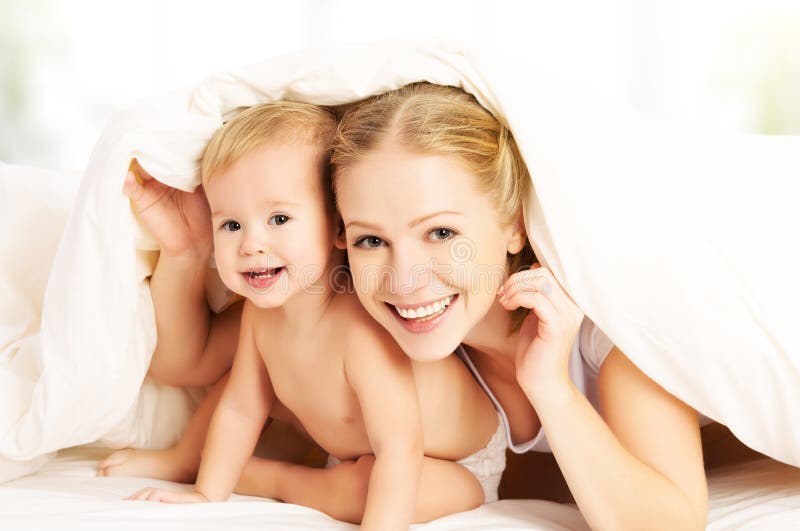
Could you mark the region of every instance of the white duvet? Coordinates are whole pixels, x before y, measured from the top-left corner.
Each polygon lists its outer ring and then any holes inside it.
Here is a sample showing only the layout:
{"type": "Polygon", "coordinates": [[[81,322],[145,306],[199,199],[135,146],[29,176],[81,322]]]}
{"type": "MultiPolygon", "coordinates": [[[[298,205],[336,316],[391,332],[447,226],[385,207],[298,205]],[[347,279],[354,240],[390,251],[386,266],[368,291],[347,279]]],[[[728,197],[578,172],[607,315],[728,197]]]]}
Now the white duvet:
{"type": "Polygon", "coordinates": [[[194,403],[186,393],[143,382],[155,340],[154,316],[146,279],[153,268],[156,245],[139,227],[120,188],[131,157],[164,182],[189,191],[198,183],[197,160],[206,141],[218,126],[242,108],[262,101],[288,98],[324,104],[346,103],[417,80],[463,86],[512,128],[533,177],[535,190],[526,208],[526,224],[537,254],[552,270],[588,316],[648,375],[705,415],[726,424],[745,444],[780,460],[800,466],[800,327],[797,234],[800,223],[800,140],[672,130],[590,100],[591,87],[571,88],[541,71],[496,54],[467,52],[445,44],[381,43],[282,56],[227,74],[215,75],[190,90],[156,96],[117,116],[103,133],[90,160],[53,261],[53,245],[68,203],[38,204],[41,195],[18,185],[17,168],[0,167],[3,208],[0,345],[0,482],[40,468],[52,451],[101,439],[107,445],[165,446],[176,440],[194,403]],[[58,211],[51,224],[46,216],[22,223],[27,208],[58,211]],[[40,284],[52,260],[39,326],[40,284]],[[9,237],[8,227],[26,231],[26,238],[9,237]]]}

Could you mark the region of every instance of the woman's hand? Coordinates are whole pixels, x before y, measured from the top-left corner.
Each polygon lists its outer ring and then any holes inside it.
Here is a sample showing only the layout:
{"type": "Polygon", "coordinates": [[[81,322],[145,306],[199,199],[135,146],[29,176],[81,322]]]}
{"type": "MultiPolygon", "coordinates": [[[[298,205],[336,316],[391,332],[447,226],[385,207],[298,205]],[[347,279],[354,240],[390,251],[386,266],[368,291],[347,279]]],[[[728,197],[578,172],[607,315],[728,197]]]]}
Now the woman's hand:
{"type": "Polygon", "coordinates": [[[130,198],[141,221],[159,242],[162,251],[173,257],[182,256],[209,256],[213,245],[210,209],[203,189],[200,184],[193,192],[185,192],[171,187],[155,179],[141,168],[135,160],[126,176],[123,191],[130,198]]]}
{"type": "Polygon", "coordinates": [[[124,499],[126,500],[153,501],[178,504],[189,503],[205,503],[209,502],[208,498],[204,495],[196,491],[188,492],[184,492],[172,491],[164,489],[150,488],[145,488],[124,499]]]}
{"type": "Polygon", "coordinates": [[[537,268],[516,273],[510,276],[499,292],[501,304],[508,310],[524,307],[532,310],[519,330],[516,360],[517,380],[526,391],[540,391],[545,392],[548,387],[570,383],[568,368],[570,355],[575,338],[580,328],[584,315],[562,288],[550,271],[546,267],[534,266],[537,268]]]}

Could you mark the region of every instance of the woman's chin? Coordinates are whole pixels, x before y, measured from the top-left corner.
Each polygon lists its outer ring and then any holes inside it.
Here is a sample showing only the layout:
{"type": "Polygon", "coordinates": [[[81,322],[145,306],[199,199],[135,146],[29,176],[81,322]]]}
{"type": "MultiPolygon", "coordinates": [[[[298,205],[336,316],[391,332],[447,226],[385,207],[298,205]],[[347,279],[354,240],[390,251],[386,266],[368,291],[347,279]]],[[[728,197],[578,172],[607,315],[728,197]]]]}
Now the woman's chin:
{"type": "Polygon", "coordinates": [[[433,362],[442,360],[452,354],[461,343],[457,340],[433,340],[429,337],[424,339],[417,337],[406,337],[400,338],[395,336],[398,344],[410,359],[421,362],[433,362]]]}

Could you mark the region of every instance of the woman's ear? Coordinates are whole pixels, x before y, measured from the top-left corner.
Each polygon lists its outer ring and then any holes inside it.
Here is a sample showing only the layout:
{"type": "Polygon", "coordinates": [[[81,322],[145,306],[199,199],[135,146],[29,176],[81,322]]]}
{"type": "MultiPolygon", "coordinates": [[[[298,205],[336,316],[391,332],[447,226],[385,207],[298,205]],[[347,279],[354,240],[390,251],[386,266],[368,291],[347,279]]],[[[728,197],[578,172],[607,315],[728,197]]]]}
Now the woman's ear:
{"type": "Polygon", "coordinates": [[[334,237],[334,244],[337,249],[343,250],[347,250],[346,237],[345,230],[343,221],[340,215],[337,214],[335,220],[336,233],[334,237]]]}
{"type": "Polygon", "coordinates": [[[515,222],[509,226],[507,236],[507,252],[512,255],[521,252],[527,241],[527,234],[524,225],[524,221],[521,215],[520,215],[515,222]]]}

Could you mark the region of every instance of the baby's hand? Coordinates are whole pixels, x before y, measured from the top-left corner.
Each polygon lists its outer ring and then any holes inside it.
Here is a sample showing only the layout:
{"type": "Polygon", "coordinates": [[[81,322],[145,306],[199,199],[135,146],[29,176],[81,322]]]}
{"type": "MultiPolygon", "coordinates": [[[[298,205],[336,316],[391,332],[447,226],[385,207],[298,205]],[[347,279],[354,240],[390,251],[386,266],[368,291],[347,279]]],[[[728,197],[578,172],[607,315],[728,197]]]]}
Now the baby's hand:
{"type": "Polygon", "coordinates": [[[123,190],[126,196],[130,198],[139,217],[145,226],[160,243],[161,250],[171,256],[210,256],[213,243],[209,206],[201,184],[192,192],[185,192],[171,187],[155,179],[145,171],[134,161],[126,177],[123,190]]]}
{"type": "Polygon", "coordinates": [[[154,488],[145,488],[124,499],[126,500],[155,501],[166,503],[182,504],[185,503],[205,503],[210,501],[204,495],[196,491],[190,492],[180,492],[154,488]]]}
{"type": "Polygon", "coordinates": [[[519,331],[516,359],[517,379],[524,388],[535,388],[543,390],[550,385],[570,382],[568,370],[570,353],[584,316],[582,312],[563,289],[550,271],[544,267],[536,268],[511,275],[501,290],[500,303],[508,310],[524,307],[532,310],[519,331]]]}

